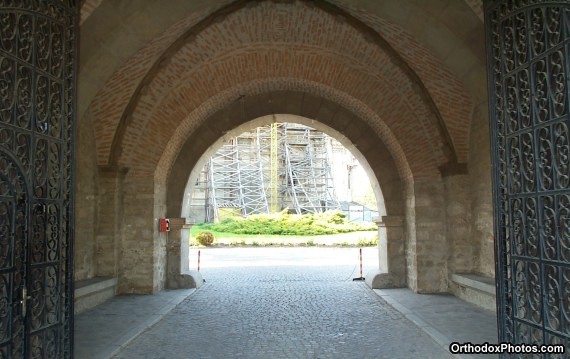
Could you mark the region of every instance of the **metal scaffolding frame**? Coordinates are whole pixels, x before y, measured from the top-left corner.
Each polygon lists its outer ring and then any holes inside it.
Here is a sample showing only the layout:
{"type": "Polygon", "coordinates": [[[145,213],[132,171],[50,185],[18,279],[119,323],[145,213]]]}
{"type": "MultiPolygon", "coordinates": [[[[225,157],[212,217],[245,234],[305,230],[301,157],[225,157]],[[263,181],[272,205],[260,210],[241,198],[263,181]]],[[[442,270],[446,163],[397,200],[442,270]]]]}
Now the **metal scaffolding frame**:
{"type": "Polygon", "coordinates": [[[261,154],[261,149],[260,142],[254,137],[238,137],[237,140],[239,179],[239,186],[241,189],[242,215],[247,216],[252,214],[267,213],[269,209],[264,183],[262,160],[260,162],[261,154]]]}
{"type": "Polygon", "coordinates": [[[319,213],[334,209],[339,209],[340,205],[336,197],[329,160],[330,146],[330,141],[327,135],[306,126],[294,125],[284,126],[283,143],[283,150],[287,175],[287,192],[293,205],[290,208],[299,214],[306,213],[319,213]]]}
{"type": "Polygon", "coordinates": [[[267,213],[268,205],[264,185],[262,164],[260,160],[260,143],[252,136],[240,136],[223,145],[208,162],[206,170],[208,174],[207,192],[209,198],[207,202],[206,221],[220,221],[220,208],[232,214],[240,213],[244,218],[252,214],[267,213]]]}
{"type": "Polygon", "coordinates": [[[332,154],[331,140],[327,135],[306,126],[287,123],[274,123],[267,126],[257,128],[232,139],[222,146],[212,157],[204,167],[201,178],[207,180],[204,187],[193,193],[208,197],[202,200],[196,197],[194,203],[205,205],[205,221],[219,221],[225,214],[248,216],[252,214],[275,212],[287,208],[294,213],[317,213],[340,208],[335,192],[329,158],[332,154]]]}

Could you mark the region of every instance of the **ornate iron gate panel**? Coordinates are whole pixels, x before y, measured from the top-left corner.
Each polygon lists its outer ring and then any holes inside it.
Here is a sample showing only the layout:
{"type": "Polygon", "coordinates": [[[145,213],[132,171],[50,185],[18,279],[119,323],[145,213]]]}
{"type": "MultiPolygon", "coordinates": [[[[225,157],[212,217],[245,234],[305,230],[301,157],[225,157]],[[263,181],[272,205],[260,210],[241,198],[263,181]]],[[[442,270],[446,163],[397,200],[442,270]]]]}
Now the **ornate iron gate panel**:
{"type": "MultiPolygon", "coordinates": [[[[495,214],[497,299],[499,338],[501,342],[548,344],[563,344],[570,350],[570,131],[569,104],[570,5],[568,1],[499,0],[486,2],[486,25],[492,147],[495,214]]],[[[536,356],[547,358],[567,358],[567,354],[536,356]]]]}
{"type": "Polygon", "coordinates": [[[77,8],[74,0],[0,0],[0,358],[68,358],[73,356],[73,268],[72,258],[73,210],[73,172],[74,138],[77,8]]]}

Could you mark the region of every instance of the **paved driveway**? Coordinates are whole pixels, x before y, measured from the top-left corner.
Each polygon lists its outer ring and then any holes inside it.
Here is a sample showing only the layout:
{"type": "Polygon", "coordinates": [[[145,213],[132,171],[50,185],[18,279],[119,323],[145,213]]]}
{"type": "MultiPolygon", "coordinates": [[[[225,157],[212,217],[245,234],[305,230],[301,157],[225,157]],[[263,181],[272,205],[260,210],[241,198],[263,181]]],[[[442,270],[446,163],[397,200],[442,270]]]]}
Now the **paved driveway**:
{"type": "MultiPolygon", "coordinates": [[[[358,277],[358,249],[350,248],[245,248],[219,249],[202,249],[201,268],[206,284],[167,315],[159,322],[137,338],[118,354],[117,358],[344,358],[450,358],[449,354],[417,327],[370,290],[363,282],[353,282],[352,277],[358,277]]],[[[367,248],[364,252],[365,272],[377,267],[376,248],[367,248]]],[[[195,263],[196,253],[192,252],[191,261],[195,263]]]]}

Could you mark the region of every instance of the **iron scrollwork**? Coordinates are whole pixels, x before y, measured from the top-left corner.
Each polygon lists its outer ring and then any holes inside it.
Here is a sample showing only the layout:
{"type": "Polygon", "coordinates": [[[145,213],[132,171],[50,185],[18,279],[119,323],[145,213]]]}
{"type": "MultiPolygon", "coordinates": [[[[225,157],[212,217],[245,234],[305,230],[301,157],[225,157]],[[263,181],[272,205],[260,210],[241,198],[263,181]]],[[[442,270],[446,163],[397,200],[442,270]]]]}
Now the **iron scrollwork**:
{"type": "Polygon", "coordinates": [[[71,358],[73,351],[73,273],[72,252],[74,127],[77,29],[78,6],[74,0],[3,0],[0,9],[0,358],[71,358]]]}
{"type": "MultiPolygon", "coordinates": [[[[522,1],[497,0],[486,2],[485,17],[488,51],[488,64],[495,214],[498,334],[501,342],[548,344],[563,344],[570,350],[570,149],[569,128],[570,124],[568,83],[570,70],[570,6],[569,2],[528,0],[522,1]]],[[[544,354],[543,358],[562,358],[557,354],[544,354]]]]}

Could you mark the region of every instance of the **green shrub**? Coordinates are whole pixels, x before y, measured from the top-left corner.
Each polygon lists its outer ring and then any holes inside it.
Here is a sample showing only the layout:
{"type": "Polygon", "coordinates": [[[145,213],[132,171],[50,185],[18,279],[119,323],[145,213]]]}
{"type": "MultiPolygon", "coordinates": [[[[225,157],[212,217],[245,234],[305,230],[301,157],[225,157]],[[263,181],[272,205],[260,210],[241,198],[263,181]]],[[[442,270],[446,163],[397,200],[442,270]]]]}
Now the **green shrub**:
{"type": "Polygon", "coordinates": [[[199,244],[206,246],[210,246],[214,241],[214,237],[213,233],[206,231],[200,233],[196,236],[196,240],[197,240],[199,244]]]}
{"type": "Polygon", "coordinates": [[[240,217],[233,217],[227,218],[216,224],[212,223],[199,225],[200,229],[216,231],[217,232],[251,235],[261,234],[264,235],[308,235],[324,235],[362,231],[377,230],[377,226],[373,223],[367,222],[354,223],[347,220],[345,214],[339,211],[331,211],[320,213],[299,215],[295,214],[290,214],[285,210],[279,213],[250,215],[246,220],[240,217]]]}
{"type": "Polygon", "coordinates": [[[376,246],[378,241],[370,240],[361,239],[357,241],[356,245],[359,247],[369,247],[376,246]]]}

